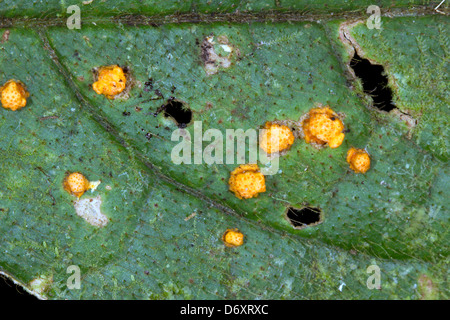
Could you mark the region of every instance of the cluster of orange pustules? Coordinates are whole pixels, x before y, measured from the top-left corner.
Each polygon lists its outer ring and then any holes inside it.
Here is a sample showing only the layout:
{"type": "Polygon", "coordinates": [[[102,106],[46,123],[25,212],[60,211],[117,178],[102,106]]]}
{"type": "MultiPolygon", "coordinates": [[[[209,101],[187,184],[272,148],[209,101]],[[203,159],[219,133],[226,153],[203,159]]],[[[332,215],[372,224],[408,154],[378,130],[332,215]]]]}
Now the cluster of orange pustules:
{"type": "Polygon", "coordinates": [[[0,98],[3,108],[8,109],[15,111],[22,108],[26,106],[27,100],[29,94],[25,88],[24,84],[22,82],[13,80],[8,80],[0,89],[0,98]]]}
{"type": "Polygon", "coordinates": [[[266,122],[260,138],[260,147],[268,154],[276,153],[290,148],[294,142],[295,138],[290,128],[284,125],[276,124],[277,123],[266,122]]]}
{"type": "Polygon", "coordinates": [[[242,164],[232,172],[229,181],[229,187],[230,191],[234,192],[236,196],[240,199],[245,199],[252,198],[258,196],[258,194],[266,191],[265,180],[264,175],[261,173],[257,164],[242,164]]]}
{"type": "MultiPolygon", "coordinates": [[[[302,123],[304,138],[307,143],[327,144],[332,148],[338,148],[342,143],[345,136],[343,123],[332,109],[327,106],[325,107],[311,109],[302,123]]],[[[257,197],[259,193],[266,192],[265,179],[257,164],[244,164],[232,171],[229,181],[229,189],[240,199],[246,199],[257,197]]],[[[295,138],[290,128],[276,123],[266,122],[259,146],[268,154],[276,153],[290,148],[294,142],[295,138]]],[[[98,73],[98,79],[92,86],[94,91],[98,94],[102,94],[111,99],[126,88],[126,78],[122,68],[116,65],[101,67],[98,73]]],[[[0,89],[1,104],[5,109],[17,110],[26,106],[29,95],[21,81],[9,80],[0,89]]],[[[65,190],[79,198],[89,189],[94,187],[82,173],[74,172],[66,176],[63,184],[65,190]]],[[[357,173],[366,173],[370,167],[370,157],[365,150],[352,147],[347,154],[347,160],[351,169],[357,173]]],[[[230,247],[243,245],[244,235],[236,229],[227,229],[222,238],[225,244],[230,247]]]]}
{"type": "Polygon", "coordinates": [[[321,145],[328,143],[330,148],[336,148],[340,146],[344,140],[345,134],[343,133],[344,129],[343,123],[332,109],[327,106],[320,108],[314,108],[310,110],[308,116],[303,121],[302,125],[305,141],[308,143],[315,143],[321,145]]]}
{"type": "Polygon", "coordinates": [[[349,164],[351,169],[357,173],[366,173],[370,168],[370,162],[371,162],[369,154],[363,149],[359,149],[352,147],[352,148],[348,150],[347,155],[347,159],[346,159],[349,164]]]}
{"type": "Polygon", "coordinates": [[[65,177],[63,184],[65,190],[71,194],[75,195],[79,198],[88,190],[92,188],[92,185],[84,175],[78,172],[73,172],[75,173],[71,173],[65,177]]]}
{"type": "Polygon", "coordinates": [[[244,240],[244,236],[242,232],[241,232],[237,229],[227,229],[225,233],[223,234],[222,239],[226,246],[229,247],[235,247],[240,246],[243,244],[244,240]]]}
{"type": "Polygon", "coordinates": [[[105,66],[100,68],[98,72],[98,77],[97,81],[93,83],[92,87],[94,91],[98,94],[102,94],[111,99],[115,96],[120,93],[125,89],[126,85],[126,77],[124,72],[122,68],[116,65],[109,66],[105,66]]]}

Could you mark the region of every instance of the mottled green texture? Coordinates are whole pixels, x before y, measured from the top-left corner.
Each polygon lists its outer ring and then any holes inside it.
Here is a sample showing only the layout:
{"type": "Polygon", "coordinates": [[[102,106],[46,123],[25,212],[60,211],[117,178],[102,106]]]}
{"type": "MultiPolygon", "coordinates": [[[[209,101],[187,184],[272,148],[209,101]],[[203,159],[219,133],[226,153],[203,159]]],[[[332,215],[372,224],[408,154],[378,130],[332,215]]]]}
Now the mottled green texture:
{"type": "MultiPolygon", "coordinates": [[[[449,183],[445,143],[428,149],[425,137],[435,130],[444,131],[442,119],[423,117],[437,111],[448,112],[448,105],[435,95],[446,99],[442,77],[424,82],[420,92],[434,105],[422,105],[418,128],[409,139],[407,127],[394,115],[376,111],[353,89],[345,66],[347,54],[337,41],[338,23],[300,22],[296,23],[170,24],[158,27],[105,24],[74,30],[58,27],[37,31],[19,28],[10,29],[9,40],[0,44],[0,84],[11,78],[23,80],[31,94],[26,107],[18,112],[0,109],[0,269],[25,284],[40,275],[53,275],[53,283],[44,296],[57,299],[119,298],[186,299],[308,299],[312,298],[351,299],[420,299],[419,277],[424,274],[434,283],[427,296],[448,299],[447,277],[448,249],[448,194],[449,183]],[[267,192],[254,199],[240,200],[227,190],[229,174],[237,165],[174,165],[171,161],[172,133],[177,127],[171,119],[151,114],[165,101],[157,98],[156,89],[167,99],[172,96],[187,103],[192,110],[194,120],[202,121],[203,129],[257,129],[270,120],[297,120],[317,103],[326,104],[345,115],[344,124],[350,130],[340,148],[317,150],[298,138],[289,152],[280,159],[280,173],[266,177],[267,192]],[[83,198],[100,195],[103,201],[102,210],[111,221],[103,228],[93,227],[77,216],[73,207],[74,198],[63,190],[62,183],[66,171],[81,171],[91,180],[103,180],[96,191],[86,193],[83,198]],[[128,100],[109,100],[92,91],[92,68],[112,64],[128,66],[134,82],[128,100]],[[231,67],[208,77],[202,65],[200,43],[210,34],[226,37],[239,54],[233,58],[231,67]],[[286,206],[320,206],[325,217],[322,225],[295,231],[284,218],[286,206]],[[353,173],[344,158],[350,146],[367,149],[372,158],[372,168],[364,175],[353,173]],[[226,228],[239,228],[245,235],[245,244],[238,248],[226,248],[220,239],[226,228]],[[378,263],[382,272],[382,291],[366,289],[367,266],[378,263]],[[68,290],[66,268],[72,264],[81,266],[82,290],[68,290]],[[153,90],[143,90],[149,78],[153,78],[153,90]],[[56,54],[56,63],[49,57],[52,49],[56,54]],[[44,49],[47,40],[51,48],[44,49]]],[[[416,77],[404,62],[378,56],[380,47],[367,40],[377,34],[395,52],[417,47],[390,40],[390,24],[437,32],[445,18],[423,17],[383,21],[383,30],[366,31],[364,25],[356,27],[353,34],[370,58],[391,61],[386,69],[416,77]]],[[[439,31],[435,37],[426,37],[425,61],[449,60],[442,46],[445,39],[439,31]]],[[[397,97],[400,110],[413,110],[415,104],[403,97],[415,91],[415,87],[404,85],[397,97]]],[[[186,129],[193,135],[193,125],[186,129]]],[[[420,63],[418,58],[408,63],[420,63]]]]}
{"type": "MultiPolygon", "coordinates": [[[[96,109],[96,113],[104,115],[146,159],[174,178],[249,217],[298,234],[317,237],[350,248],[355,248],[388,257],[392,255],[399,257],[411,255],[418,257],[429,254],[430,250],[442,251],[439,246],[427,248],[428,233],[421,233],[417,245],[403,244],[402,234],[410,227],[403,223],[409,213],[404,206],[428,211],[428,189],[436,175],[438,163],[406,139],[404,131],[374,113],[372,117],[367,109],[347,86],[340,63],[333,54],[333,50],[321,25],[308,23],[284,24],[268,24],[254,23],[249,25],[193,25],[133,28],[105,26],[87,28],[75,33],[72,47],[65,44],[67,31],[57,28],[50,28],[49,37],[62,62],[68,69],[82,93],[96,109]],[[176,123],[160,114],[156,118],[151,114],[163,103],[163,99],[147,101],[156,94],[137,87],[127,101],[109,101],[91,90],[92,68],[113,63],[130,66],[134,77],[144,83],[149,78],[153,78],[154,90],[159,90],[164,97],[174,96],[178,99],[187,102],[194,113],[194,120],[202,121],[203,128],[217,128],[224,133],[227,128],[257,129],[269,120],[297,120],[317,103],[328,104],[337,111],[345,114],[345,125],[351,130],[340,148],[319,151],[299,140],[279,162],[282,173],[267,177],[268,195],[245,201],[237,199],[228,190],[227,179],[236,165],[172,165],[171,150],[177,144],[170,141],[176,123]],[[206,76],[201,64],[199,43],[209,34],[228,37],[230,44],[239,48],[241,57],[232,67],[216,75],[206,76]],[[316,228],[296,231],[281,217],[287,205],[300,206],[305,202],[322,208],[328,223],[316,228]],[[367,147],[373,158],[372,170],[366,175],[356,175],[350,172],[345,159],[346,152],[352,146],[362,148],[367,147]],[[112,52],[105,57],[97,52],[112,52]],[[131,112],[131,116],[124,116],[123,111],[131,112]],[[149,132],[154,136],[149,139],[145,136],[149,132]],[[393,212],[392,218],[387,217],[387,212],[393,212]],[[145,108],[138,112],[134,106],[145,108]],[[86,36],[92,46],[86,45],[86,36]]],[[[424,227],[443,229],[441,223],[430,220],[424,227]]],[[[193,125],[187,128],[193,137],[193,125]]],[[[438,240],[443,241],[444,234],[439,233],[438,240]]]]}
{"type": "Polygon", "coordinates": [[[78,5],[83,15],[87,17],[101,17],[118,16],[126,14],[163,15],[185,13],[211,13],[233,13],[240,12],[257,13],[267,11],[297,11],[309,13],[324,13],[344,11],[365,11],[368,6],[375,4],[386,10],[393,8],[406,7],[413,7],[419,5],[434,7],[441,1],[419,0],[403,0],[399,1],[389,0],[374,1],[370,0],[362,0],[358,1],[346,0],[315,1],[305,0],[252,0],[248,1],[236,0],[221,1],[217,0],[167,0],[163,1],[153,0],[134,1],[124,0],[107,1],[97,0],[29,0],[25,1],[9,0],[2,0],[0,4],[0,17],[25,17],[48,18],[66,16],[67,7],[71,5],[78,5]]]}

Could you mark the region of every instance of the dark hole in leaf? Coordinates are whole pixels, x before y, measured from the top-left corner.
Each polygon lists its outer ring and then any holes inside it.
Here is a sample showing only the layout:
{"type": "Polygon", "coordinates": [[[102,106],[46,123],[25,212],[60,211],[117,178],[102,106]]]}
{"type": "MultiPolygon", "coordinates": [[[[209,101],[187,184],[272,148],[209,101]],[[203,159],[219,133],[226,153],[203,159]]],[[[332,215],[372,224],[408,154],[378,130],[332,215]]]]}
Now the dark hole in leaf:
{"type": "Polygon", "coordinates": [[[385,111],[388,112],[396,108],[392,101],[393,96],[392,91],[388,86],[388,79],[385,73],[382,65],[372,65],[368,59],[361,58],[356,52],[350,62],[350,66],[354,71],[357,77],[359,77],[362,81],[364,92],[372,97],[375,107],[381,111],[385,111]]]}
{"type": "Polygon", "coordinates": [[[1,275],[0,276],[0,296],[3,297],[7,297],[7,300],[11,299],[14,300],[22,300],[20,301],[29,300],[36,300],[36,298],[32,295],[25,291],[21,286],[17,285],[11,280],[1,275]]]}
{"type": "Polygon", "coordinates": [[[184,128],[191,122],[192,118],[192,111],[187,107],[180,101],[176,100],[168,100],[166,104],[163,106],[164,112],[164,116],[167,117],[172,117],[177,123],[178,127],[183,128],[184,128]]]}
{"type": "Polygon", "coordinates": [[[305,207],[300,209],[292,207],[289,207],[286,212],[286,216],[288,220],[294,228],[299,229],[312,225],[315,225],[321,222],[321,210],[318,208],[309,207],[305,207]]]}

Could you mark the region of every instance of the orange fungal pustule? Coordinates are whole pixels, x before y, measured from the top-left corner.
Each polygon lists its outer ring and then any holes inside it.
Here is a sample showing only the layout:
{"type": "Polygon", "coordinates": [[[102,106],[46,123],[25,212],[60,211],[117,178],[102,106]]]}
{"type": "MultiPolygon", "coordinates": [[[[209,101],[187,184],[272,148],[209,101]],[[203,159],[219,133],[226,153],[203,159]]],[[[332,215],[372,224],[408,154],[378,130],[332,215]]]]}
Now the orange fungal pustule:
{"type": "Polygon", "coordinates": [[[0,89],[0,100],[3,108],[8,109],[15,111],[22,108],[26,106],[27,100],[29,94],[26,89],[24,84],[22,82],[11,79],[6,82],[0,89]]]}
{"type": "Polygon", "coordinates": [[[326,107],[315,108],[311,109],[307,117],[303,120],[302,125],[304,138],[307,143],[315,143],[321,145],[328,143],[330,148],[336,148],[340,146],[344,140],[345,134],[343,133],[344,129],[343,123],[336,113],[329,107],[325,106],[326,107]]]}
{"type": "Polygon", "coordinates": [[[98,77],[97,81],[93,83],[92,87],[94,91],[98,94],[104,94],[107,98],[112,99],[118,94],[124,90],[126,86],[126,77],[124,72],[122,68],[117,65],[112,65],[101,67],[98,71],[98,77]]]}
{"type": "Polygon", "coordinates": [[[279,152],[290,148],[294,142],[295,138],[290,128],[284,125],[276,124],[277,123],[266,122],[260,138],[260,147],[268,154],[279,152]]]}
{"type": "Polygon", "coordinates": [[[82,173],[78,172],[74,172],[69,174],[65,177],[63,184],[65,190],[71,194],[76,196],[79,198],[88,190],[95,187],[95,185],[89,182],[89,181],[82,173]]]}
{"type": "Polygon", "coordinates": [[[261,172],[257,164],[243,164],[231,172],[231,175],[229,179],[229,189],[240,199],[246,199],[256,197],[258,196],[258,194],[266,191],[265,180],[264,176],[261,172]]]}
{"type": "Polygon", "coordinates": [[[358,149],[353,147],[348,150],[347,155],[347,159],[346,159],[350,166],[350,167],[354,172],[359,173],[366,173],[370,168],[370,164],[371,162],[369,154],[363,149],[358,149]]]}
{"type": "Polygon", "coordinates": [[[234,247],[241,246],[244,242],[244,234],[237,229],[227,229],[223,235],[222,240],[227,247],[234,247]]]}

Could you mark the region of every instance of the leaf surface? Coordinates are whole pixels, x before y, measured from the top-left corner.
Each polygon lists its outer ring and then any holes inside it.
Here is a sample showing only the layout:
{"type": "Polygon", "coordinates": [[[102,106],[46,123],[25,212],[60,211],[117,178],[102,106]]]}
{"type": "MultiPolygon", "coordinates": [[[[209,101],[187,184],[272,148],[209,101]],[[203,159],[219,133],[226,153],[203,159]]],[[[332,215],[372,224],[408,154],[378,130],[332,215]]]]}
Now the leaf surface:
{"type": "MultiPolygon", "coordinates": [[[[12,78],[24,81],[30,94],[26,107],[16,112],[0,109],[0,270],[43,298],[60,299],[411,299],[426,298],[425,291],[443,299],[447,298],[448,226],[448,72],[447,17],[430,11],[428,7],[410,9],[410,1],[396,2],[394,12],[413,12],[415,16],[382,17],[382,29],[368,29],[365,23],[367,2],[332,1],[326,11],[342,14],[338,19],[325,19],[324,7],[308,7],[296,2],[245,4],[231,1],[217,8],[210,4],[177,5],[176,1],[153,7],[148,3],[96,2],[80,6],[87,21],[80,30],[69,30],[61,23],[65,8],[59,1],[48,1],[45,6],[39,2],[2,2],[0,9],[7,38],[0,45],[0,83],[12,78]],[[285,155],[280,157],[278,174],[265,176],[267,191],[252,199],[241,200],[228,190],[228,178],[237,164],[174,164],[170,154],[178,142],[170,139],[178,124],[162,112],[155,114],[171,97],[183,102],[192,112],[192,120],[201,122],[203,132],[216,128],[225,135],[227,129],[260,130],[266,121],[281,120],[297,121],[317,104],[328,105],[345,116],[346,137],[340,148],[318,150],[299,138],[285,155]],[[360,22],[349,26],[347,30],[362,56],[384,66],[397,109],[418,122],[412,129],[397,112],[379,112],[347,65],[352,55],[351,46],[341,41],[340,32],[344,23],[343,14],[359,15],[360,22]],[[88,191],[81,199],[101,197],[101,211],[109,219],[106,227],[91,226],[75,212],[75,199],[62,188],[67,172],[81,171],[90,181],[102,180],[96,191],[88,191]],[[127,67],[132,88],[125,99],[108,99],[93,92],[94,68],[115,64],[127,67]],[[232,13],[242,7],[249,16],[240,23],[221,15],[221,22],[147,23],[157,15],[200,13],[232,13]],[[217,43],[225,39],[232,51],[229,67],[207,75],[202,57],[202,42],[213,35],[217,50],[227,49],[217,43]],[[296,231],[286,219],[287,207],[320,207],[323,223],[296,231]],[[345,159],[349,147],[366,148],[373,159],[371,168],[365,175],[352,173],[345,159]],[[226,248],[220,238],[228,228],[237,228],[245,234],[245,244],[237,248],[226,248]],[[367,266],[377,264],[382,272],[382,290],[367,289],[367,266]],[[68,289],[66,268],[71,265],[81,267],[81,290],[68,289]],[[32,280],[41,277],[53,279],[42,293],[32,285],[32,280]],[[277,17],[277,22],[259,20],[258,14],[269,11],[277,17]],[[132,17],[127,26],[118,14],[145,14],[132,17]],[[431,288],[425,288],[422,279],[431,279],[431,288]],[[285,21],[294,13],[298,21],[285,21]],[[335,9],[345,3],[341,13],[335,9]]],[[[185,129],[194,138],[194,124],[185,129]]]]}

